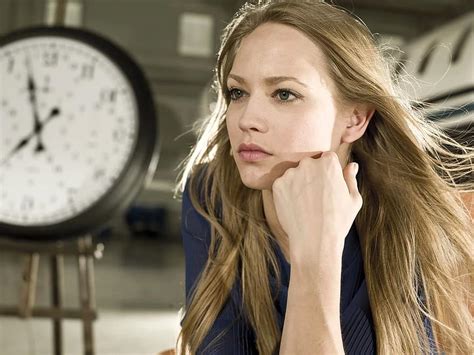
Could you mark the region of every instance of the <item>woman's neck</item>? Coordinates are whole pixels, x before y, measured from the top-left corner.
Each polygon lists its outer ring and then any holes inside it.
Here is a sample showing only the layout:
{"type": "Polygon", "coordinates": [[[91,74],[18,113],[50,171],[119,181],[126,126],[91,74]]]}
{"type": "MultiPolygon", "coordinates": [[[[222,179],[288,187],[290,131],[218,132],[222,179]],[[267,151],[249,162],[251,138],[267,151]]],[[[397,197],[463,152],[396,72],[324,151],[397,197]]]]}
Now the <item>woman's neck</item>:
{"type": "Polygon", "coordinates": [[[288,237],[287,235],[281,226],[278,219],[274,205],[273,199],[273,195],[271,190],[262,190],[262,197],[265,216],[267,223],[281,250],[287,261],[290,262],[289,249],[288,237]]]}

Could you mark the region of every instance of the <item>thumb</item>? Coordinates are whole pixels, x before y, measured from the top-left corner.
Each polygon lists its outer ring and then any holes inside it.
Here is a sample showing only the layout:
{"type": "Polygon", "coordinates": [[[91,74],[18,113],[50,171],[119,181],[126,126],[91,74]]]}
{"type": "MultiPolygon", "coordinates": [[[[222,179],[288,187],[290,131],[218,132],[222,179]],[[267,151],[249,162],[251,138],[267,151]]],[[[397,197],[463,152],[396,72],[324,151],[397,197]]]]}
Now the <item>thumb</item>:
{"type": "Polygon", "coordinates": [[[353,197],[357,196],[359,194],[356,177],[358,170],[358,163],[353,162],[347,165],[344,170],[344,178],[349,190],[350,195],[353,197]]]}

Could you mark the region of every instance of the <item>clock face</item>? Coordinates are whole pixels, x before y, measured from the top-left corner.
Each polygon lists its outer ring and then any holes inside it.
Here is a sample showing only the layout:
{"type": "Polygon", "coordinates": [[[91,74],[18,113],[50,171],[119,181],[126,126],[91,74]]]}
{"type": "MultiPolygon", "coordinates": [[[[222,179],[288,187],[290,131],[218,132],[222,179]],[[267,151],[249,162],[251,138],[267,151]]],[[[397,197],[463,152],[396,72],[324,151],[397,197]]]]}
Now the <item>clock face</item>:
{"type": "Polygon", "coordinates": [[[112,187],[125,168],[138,139],[138,112],[136,96],[128,80],[118,66],[99,50],[79,40],[57,36],[33,36],[8,43],[0,48],[0,221],[10,225],[33,226],[49,225],[67,220],[89,208],[112,187]]]}

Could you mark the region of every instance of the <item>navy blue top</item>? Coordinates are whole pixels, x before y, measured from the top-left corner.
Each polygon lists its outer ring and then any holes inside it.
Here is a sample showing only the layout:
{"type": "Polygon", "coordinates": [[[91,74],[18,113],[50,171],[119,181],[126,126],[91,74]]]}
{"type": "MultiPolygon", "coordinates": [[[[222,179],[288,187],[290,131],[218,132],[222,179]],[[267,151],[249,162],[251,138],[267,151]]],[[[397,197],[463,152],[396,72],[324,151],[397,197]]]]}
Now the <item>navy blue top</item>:
{"type": "MultiPolygon", "coordinates": [[[[376,339],[364,274],[363,262],[357,230],[354,223],[345,239],[342,260],[341,289],[340,307],[342,338],[346,354],[376,354],[376,339]]],[[[225,304],[199,349],[197,354],[258,354],[255,341],[255,335],[248,321],[242,313],[242,298],[240,290],[239,279],[230,292],[230,298],[225,304]],[[206,349],[210,342],[219,335],[222,331],[226,332],[217,343],[206,349]]],[[[186,304],[189,300],[189,297],[207,260],[210,241],[210,225],[194,208],[190,200],[187,185],[183,194],[181,230],[185,255],[185,262],[186,304]]],[[[282,332],[285,317],[291,266],[286,260],[278,244],[273,242],[274,251],[281,270],[281,283],[279,291],[277,287],[277,281],[273,275],[269,275],[272,294],[277,296],[274,304],[280,329],[282,332]]],[[[427,323],[427,332],[431,336],[431,325],[427,323]]]]}

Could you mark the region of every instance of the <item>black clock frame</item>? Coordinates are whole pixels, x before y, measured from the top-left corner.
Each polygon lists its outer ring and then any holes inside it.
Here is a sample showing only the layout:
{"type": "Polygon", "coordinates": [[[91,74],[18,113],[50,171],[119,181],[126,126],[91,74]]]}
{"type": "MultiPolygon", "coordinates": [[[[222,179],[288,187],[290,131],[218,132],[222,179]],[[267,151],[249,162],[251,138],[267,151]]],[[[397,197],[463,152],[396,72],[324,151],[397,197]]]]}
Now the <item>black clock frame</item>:
{"type": "Polygon", "coordinates": [[[156,108],[151,89],[143,72],[133,58],[122,48],[101,35],[89,30],[59,26],[50,27],[42,26],[36,26],[15,31],[0,37],[0,48],[15,41],[23,39],[46,36],[55,36],[79,41],[99,51],[115,64],[125,76],[133,90],[137,106],[139,120],[137,138],[135,144],[126,164],[117,180],[95,203],[83,211],[67,220],[49,225],[33,225],[23,226],[5,223],[0,220],[0,237],[40,241],[48,241],[81,236],[88,233],[93,233],[106,224],[111,218],[124,210],[138,193],[142,187],[149,167],[155,154],[158,154],[158,119],[156,108]]]}

